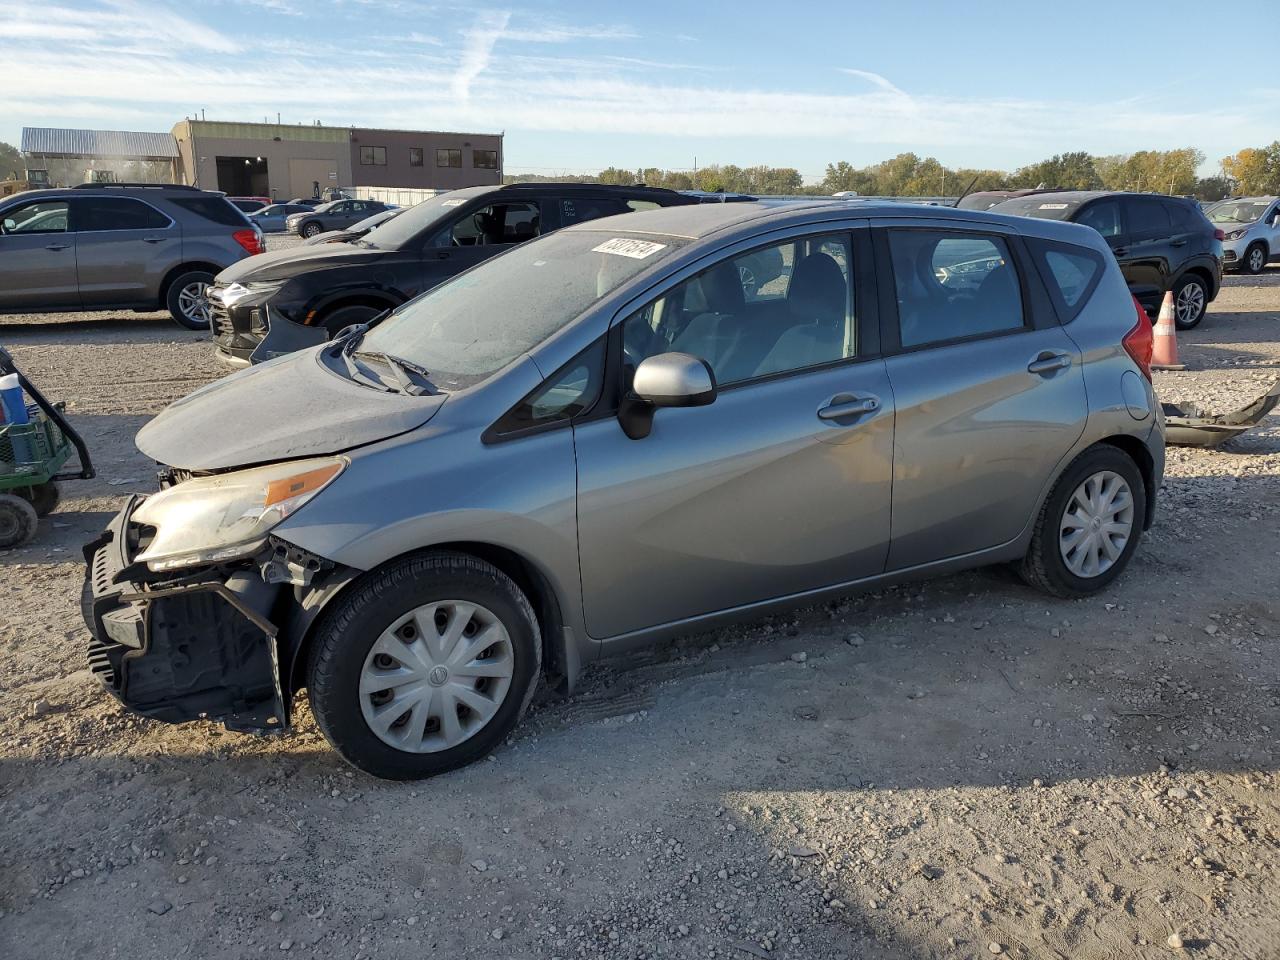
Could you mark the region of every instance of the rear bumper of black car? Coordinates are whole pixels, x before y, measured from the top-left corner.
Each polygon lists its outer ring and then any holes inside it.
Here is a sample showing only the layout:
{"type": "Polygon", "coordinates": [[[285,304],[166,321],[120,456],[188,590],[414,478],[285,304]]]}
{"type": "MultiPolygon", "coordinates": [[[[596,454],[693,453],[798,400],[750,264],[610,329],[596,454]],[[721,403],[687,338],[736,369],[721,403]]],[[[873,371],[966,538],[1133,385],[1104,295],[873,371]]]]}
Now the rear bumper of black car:
{"type": "Polygon", "coordinates": [[[288,728],[289,718],[277,652],[277,629],[269,617],[280,587],[267,584],[251,566],[229,572],[211,569],[162,582],[147,583],[130,556],[128,533],[130,516],[143,499],[135,496],[97,538],[83,548],[87,567],[82,607],[91,638],[88,657],[90,668],[110,693],[133,711],[150,718],[174,723],[203,718],[221,721],[230,729],[248,732],[277,732],[288,728]]]}

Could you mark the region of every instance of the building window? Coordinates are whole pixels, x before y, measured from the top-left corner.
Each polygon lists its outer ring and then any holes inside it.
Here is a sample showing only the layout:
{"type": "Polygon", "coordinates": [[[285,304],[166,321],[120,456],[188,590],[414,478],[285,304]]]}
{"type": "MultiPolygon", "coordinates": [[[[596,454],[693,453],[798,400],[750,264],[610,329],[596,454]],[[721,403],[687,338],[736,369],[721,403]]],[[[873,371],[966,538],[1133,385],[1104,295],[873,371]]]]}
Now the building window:
{"type": "Polygon", "coordinates": [[[423,148],[417,147],[411,147],[409,150],[409,160],[410,166],[417,167],[423,166],[424,159],[423,156],[423,148]]]}
{"type": "Polygon", "coordinates": [[[386,148],[381,146],[362,146],[360,149],[360,161],[361,165],[375,165],[386,166],[386,148]]]}
{"type": "Polygon", "coordinates": [[[473,168],[498,169],[498,152],[495,150],[473,150],[473,168]]]}
{"type": "Polygon", "coordinates": [[[462,168],[462,153],[461,149],[445,149],[441,148],[436,150],[437,156],[437,167],[443,167],[462,168]]]}

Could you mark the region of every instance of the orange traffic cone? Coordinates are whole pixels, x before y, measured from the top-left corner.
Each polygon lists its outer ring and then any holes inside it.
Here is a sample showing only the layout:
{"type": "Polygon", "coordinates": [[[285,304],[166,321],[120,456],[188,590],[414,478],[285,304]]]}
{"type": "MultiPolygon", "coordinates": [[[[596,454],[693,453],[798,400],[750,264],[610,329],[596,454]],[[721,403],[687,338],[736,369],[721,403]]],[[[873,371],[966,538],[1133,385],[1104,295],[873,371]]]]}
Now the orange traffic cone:
{"type": "Polygon", "coordinates": [[[1158,314],[1157,322],[1153,330],[1154,338],[1151,368],[1155,370],[1185,370],[1186,366],[1178,361],[1174,315],[1174,304],[1172,292],[1166,292],[1158,314]]]}

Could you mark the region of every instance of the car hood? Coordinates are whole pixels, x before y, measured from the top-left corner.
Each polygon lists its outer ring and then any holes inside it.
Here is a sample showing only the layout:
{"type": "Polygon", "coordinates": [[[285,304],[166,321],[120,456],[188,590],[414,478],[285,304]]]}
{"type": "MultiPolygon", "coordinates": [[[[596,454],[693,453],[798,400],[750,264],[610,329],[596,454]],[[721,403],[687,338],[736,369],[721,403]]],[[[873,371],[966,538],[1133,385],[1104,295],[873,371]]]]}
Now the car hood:
{"type": "Polygon", "coordinates": [[[258,282],[289,279],[322,267],[359,266],[374,263],[388,254],[386,250],[330,243],[269,252],[242,259],[218,273],[218,282],[258,282]]]}
{"type": "Polygon", "coordinates": [[[407,432],[427,422],[440,409],[447,395],[419,396],[387,393],[346,380],[325,367],[319,355],[329,344],[242,370],[204,387],[173,403],[138,433],[135,445],[147,456],[170,467],[198,471],[215,471],[268,462],[337,453],[407,432]]]}

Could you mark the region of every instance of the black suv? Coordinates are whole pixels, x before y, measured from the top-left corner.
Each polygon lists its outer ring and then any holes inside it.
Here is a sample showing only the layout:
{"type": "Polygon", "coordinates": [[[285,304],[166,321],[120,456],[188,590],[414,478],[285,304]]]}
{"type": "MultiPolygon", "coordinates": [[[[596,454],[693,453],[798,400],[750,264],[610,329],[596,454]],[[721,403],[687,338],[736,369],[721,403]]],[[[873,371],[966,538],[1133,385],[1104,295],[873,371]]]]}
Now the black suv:
{"type": "Polygon", "coordinates": [[[1218,295],[1222,274],[1222,232],[1215,229],[1194,200],[1153,194],[1092,191],[1062,191],[1010,199],[992,206],[989,212],[1069,221],[1092,227],[1104,236],[1120,264],[1131,292],[1148,312],[1154,315],[1167,291],[1174,294],[1176,326],[1187,330],[1200,324],[1209,303],[1218,295]]]}
{"type": "Polygon", "coordinates": [[[257,362],[327,340],[346,326],[369,321],[445,280],[526,240],[575,223],[637,210],[698,203],[697,199],[670,190],[640,186],[621,187],[590,184],[534,183],[467,188],[446,193],[418,204],[353,243],[332,243],[272,252],[222,271],[209,291],[216,352],[223,361],[239,365],[257,362]]]}

